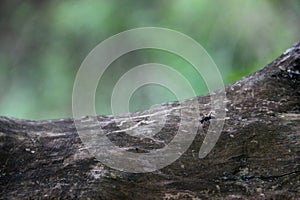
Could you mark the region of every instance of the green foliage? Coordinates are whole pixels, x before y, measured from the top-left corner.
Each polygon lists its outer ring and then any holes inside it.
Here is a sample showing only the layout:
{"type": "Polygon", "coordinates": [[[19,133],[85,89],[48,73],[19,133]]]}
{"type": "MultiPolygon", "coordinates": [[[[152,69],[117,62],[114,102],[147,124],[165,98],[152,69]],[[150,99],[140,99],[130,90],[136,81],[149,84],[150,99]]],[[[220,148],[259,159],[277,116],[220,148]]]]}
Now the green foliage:
{"type": "MultiPolygon", "coordinates": [[[[89,52],[100,42],[113,35],[125,30],[138,27],[153,26],[169,28],[185,33],[203,45],[216,63],[222,74],[225,84],[232,82],[257,70],[272,60],[292,44],[299,39],[299,30],[300,4],[298,0],[282,1],[265,1],[251,0],[239,1],[235,0],[223,1],[195,0],[186,1],[182,0],[124,1],[68,0],[64,1],[52,0],[32,1],[3,1],[0,10],[0,115],[4,115],[32,119],[40,119],[72,117],[71,104],[72,88],[76,73],[81,63],[89,52]]],[[[107,72],[107,76],[100,80],[97,91],[96,100],[96,107],[99,114],[111,114],[110,103],[110,96],[114,85],[124,72],[139,64],[154,62],[171,66],[190,80],[191,84],[197,95],[206,93],[207,89],[205,84],[188,62],[178,56],[157,50],[142,50],[123,56],[114,62],[107,72]]],[[[138,89],[131,98],[129,107],[130,111],[144,109],[163,102],[177,100],[176,96],[166,88],[155,85],[147,85],[138,89]]]]}

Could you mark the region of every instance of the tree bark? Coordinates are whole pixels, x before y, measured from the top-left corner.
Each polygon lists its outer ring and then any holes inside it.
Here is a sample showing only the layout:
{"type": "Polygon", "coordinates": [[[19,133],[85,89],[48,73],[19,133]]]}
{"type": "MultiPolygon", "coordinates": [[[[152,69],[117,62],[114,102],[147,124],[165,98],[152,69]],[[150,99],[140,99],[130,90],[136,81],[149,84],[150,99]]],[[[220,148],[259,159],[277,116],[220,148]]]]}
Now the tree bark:
{"type": "MultiPolygon", "coordinates": [[[[199,159],[198,153],[207,132],[209,126],[213,120],[218,120],[218,116],[209,118],[207,114],[212,111],[209,101],[209,94],[184,101],[185,111],[179,102],[170,102],[149,110],[124,115],[110,116],[96,116],[100,126],[112,143],[129,152],[139,154],[162,148],[171,141],[178,129],[180,121],[180,111],[193,114],[195,109],[199,109],[200,116],[189,119],[184,125],[187,129],[192,126],[199,125],[197,135],[188,149],[179,159],[167,166],[148,173],[130,173],[111,168],[96,159],[94,155],[89,152],[80,139],[72,118],[66,119],[35,121],[0,116],[0,195],[1,199],[126,199],[282,199],[293,199],[300,198],[300,89],[300,42],[298,42],[279,57],[260,70],[226,87],[226,100],[227,110],[225,124],[217,143],[210,153],[206,157],[199,159]],[[143,133],[150,130],[150,136],[129,135],[125,133],[129,128],[136,133],[143,133]],[[151,135],[151,131],[160,126],[164,126],[157,135],[151,135]],[[196,102],[199,107],[187,107],[196,102]]],[[[87,124],[82,128],[96,130],[97,126],[93,123],[87,124]]],[[[75,120],[86,121],[94,117],[86,116],[75,120]]]]}

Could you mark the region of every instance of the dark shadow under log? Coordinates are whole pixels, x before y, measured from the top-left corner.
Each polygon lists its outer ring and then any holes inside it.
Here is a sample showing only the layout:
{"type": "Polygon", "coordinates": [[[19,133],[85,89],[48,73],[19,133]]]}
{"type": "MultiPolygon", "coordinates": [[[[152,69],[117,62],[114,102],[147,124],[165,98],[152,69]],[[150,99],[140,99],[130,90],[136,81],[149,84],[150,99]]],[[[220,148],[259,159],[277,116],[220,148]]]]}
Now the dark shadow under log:
{"type": "MultiPolygon", "coordinates": [[[[300,65],[300,41],[275,60],[260,70],[226,87],[227,109],[225,124],[220,137],[215,147],[205,158],[199,159],[198,153],[210,122],[218,119],[211,119],[200,124],[201,116],[187,120],[186,127],[199,125],[198,133],[191,146],[178,160],[163,168],[150,173],[128,173],[112,169],[104,165],[89,153],[81,141],[76,130],[73,119],[66,119],[35,121],[25,120],[6,117],[0,117],[0,199],[89,199],[246,199],[293,199],[300,198],[300,65]]],[[[178,129],[180,105],[178,102],[171,102],[149,110],[130,114],[135,119],[130,122],[126,115],[97,117],[107,137],[116,145],[134,153],[146,153],[154,149],[158,149],[169,143],[178,129]],[[155,136],[140,138],[136,136],[129,136],[119,127],[121,123],[138,133],[163,125],[163,129],[155,136]],[[156,120],[150,122],[149,115],[156,115],[156,120]]],[[[186,105],[193,102],[197,101],[201,115],[208,114],[211,110],[209,103],[209,94],[185,101],[186,105]]],[[[92,124],[84,128],[97,129],[92,124]]],[[[191,108],[185,112],[193,112],[195,108],[191,108]]],[[[88,120],[87,116],[77,120],[88,120]]]]}

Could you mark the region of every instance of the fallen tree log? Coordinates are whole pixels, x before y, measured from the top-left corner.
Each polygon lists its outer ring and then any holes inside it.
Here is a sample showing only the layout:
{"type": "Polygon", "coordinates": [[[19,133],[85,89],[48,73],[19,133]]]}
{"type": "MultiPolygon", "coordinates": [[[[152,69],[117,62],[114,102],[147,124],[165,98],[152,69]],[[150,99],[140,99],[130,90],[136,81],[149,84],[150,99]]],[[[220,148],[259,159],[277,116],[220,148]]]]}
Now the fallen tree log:
{"type": "MultiPolygon", "coordinates": [[[[0,199],[72,199],[76,198],[85,199],[247,199],[291,199],[300,198],[300,60],[300,41],[279,57],[260,70],[226,87],[227,107],[226,120],[219,139],[216,145],[206,157],[199,159],[198,153],[207,131],[209,124],[215,119],[209,116],[189,119],[185,127],[199,125],[198,134],[188,149],[178,160],[167,166],[148,173],[131,173],[113,169],[101,163],[88,151],[79,138],[73,119],[66,119],[35,121],[4,117],[0,117],[0,199]]],[[[146,153],[152,150],[161,148],[172,140],[180,122],[179,112],[182,108],[178,102],[170,102],[149,110],[130,114],[130,124],[128,115],[108,116],[96,116],[106,136],[116,145],[133,153],[146,153]],[[144,132],[154,127],[164,125],[156,136],[142,138],[127,135],[118,125],[128,123],[135,132],[144,132]],[[158,117],[153,121],[149,121],[150,115],[158,117]]],[[[196,101],[201,114],[207,114],[211,111],[209,94],[184,101],[186,106],[196,101]]],[[[98,129],[92,124],[86,124],[86,129],[98,129]]],[[[184,110],[193,114],[195,107],[190,107],[184,110]]],[[[86,121],[91,117],[84,117],[76,120],[86,121]]]]}

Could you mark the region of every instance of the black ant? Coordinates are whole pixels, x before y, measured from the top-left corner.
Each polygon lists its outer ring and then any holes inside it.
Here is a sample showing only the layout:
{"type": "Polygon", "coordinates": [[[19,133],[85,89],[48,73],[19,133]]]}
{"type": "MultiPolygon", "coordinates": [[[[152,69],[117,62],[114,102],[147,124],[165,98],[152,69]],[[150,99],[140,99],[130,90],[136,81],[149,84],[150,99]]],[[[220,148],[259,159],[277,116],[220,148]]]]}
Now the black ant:
{"type": "Polygon", "coordinates": [[[202,125],[205,121],[208,121],[215,118],[215,117],[212,113],[211,111],[209,114],[202,117],[200,121],[202,125]]]}

